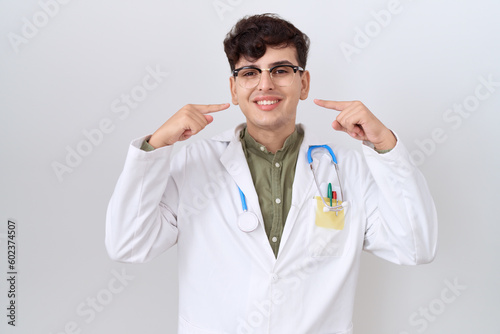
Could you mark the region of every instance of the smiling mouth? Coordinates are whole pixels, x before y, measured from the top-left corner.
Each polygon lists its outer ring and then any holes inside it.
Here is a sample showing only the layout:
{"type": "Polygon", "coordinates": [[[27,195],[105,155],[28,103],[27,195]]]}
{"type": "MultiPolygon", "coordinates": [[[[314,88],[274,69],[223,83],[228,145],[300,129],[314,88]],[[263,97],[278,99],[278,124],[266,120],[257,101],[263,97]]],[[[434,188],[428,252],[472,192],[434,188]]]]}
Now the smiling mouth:
{"type": "Polygon", "coordinates": [[[263,100],[255,102],[259,105],[271,105],[275,104],[279,102],[279,100],[263,100]]]}

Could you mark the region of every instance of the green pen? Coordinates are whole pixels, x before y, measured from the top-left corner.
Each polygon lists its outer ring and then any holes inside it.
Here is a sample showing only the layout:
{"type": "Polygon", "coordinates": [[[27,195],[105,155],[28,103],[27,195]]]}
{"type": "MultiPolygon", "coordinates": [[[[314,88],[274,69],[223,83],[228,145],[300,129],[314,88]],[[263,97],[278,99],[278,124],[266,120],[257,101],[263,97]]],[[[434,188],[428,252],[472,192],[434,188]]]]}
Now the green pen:
{"type": "Polygon", "coordinates": [[[332,185],[330,182],[328,185],[328,197],[330,201],[330,206],[332,206],[332,200],[333,199],[332,195],[333,197],[332,192],[332,185]]]}

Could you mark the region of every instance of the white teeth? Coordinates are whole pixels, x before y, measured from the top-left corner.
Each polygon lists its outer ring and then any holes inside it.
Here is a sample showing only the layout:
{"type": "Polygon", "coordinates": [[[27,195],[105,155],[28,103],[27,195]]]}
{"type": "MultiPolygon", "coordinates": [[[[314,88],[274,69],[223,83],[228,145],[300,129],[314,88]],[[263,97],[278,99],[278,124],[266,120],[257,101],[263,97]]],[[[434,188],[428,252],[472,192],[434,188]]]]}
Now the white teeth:
{"type": "Polygon", "coordinates": [[[264,100],[260,100],[262,101],[257,101],[257,104],[260,105],[270,105],[280,102],[277,100],[272,101],[264,100]]]}

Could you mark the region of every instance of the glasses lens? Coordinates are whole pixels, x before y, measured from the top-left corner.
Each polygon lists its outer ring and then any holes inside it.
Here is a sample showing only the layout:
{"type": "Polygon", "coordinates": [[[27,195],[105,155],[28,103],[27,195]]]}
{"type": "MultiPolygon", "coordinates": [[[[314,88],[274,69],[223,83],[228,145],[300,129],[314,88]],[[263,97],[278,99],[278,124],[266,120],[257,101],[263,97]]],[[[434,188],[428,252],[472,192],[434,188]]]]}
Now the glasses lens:
{"type": "Polygon", "coordinates": [[[247,88],[252,88],[258,85],[258,84],[260,80],[260,73],[257,69],[249,68],[250,69],[245,69],[241,70],[238,72],[237,79],[242,87],[247,88]]]}
{"type": "Polygon", "coordinates": [[[289,86],[292,84],[294,77],[295,73],[292,67],[286,66],[280,66],[274,68],[271,73],[271,76],[273,80],[274,84],[275,84],[282,87],[289,86]]]}

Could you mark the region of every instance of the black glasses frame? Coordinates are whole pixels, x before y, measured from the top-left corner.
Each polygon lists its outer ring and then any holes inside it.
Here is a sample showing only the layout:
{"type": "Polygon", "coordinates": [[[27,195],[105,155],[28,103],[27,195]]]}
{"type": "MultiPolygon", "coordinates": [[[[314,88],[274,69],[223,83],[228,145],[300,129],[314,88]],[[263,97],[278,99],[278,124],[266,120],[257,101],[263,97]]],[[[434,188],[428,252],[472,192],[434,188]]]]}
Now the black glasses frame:
{"type": "Polygon", "coordinates": [[[262,75],[262,71],[269,71],[269,73],[272,73],[273,70],[278,67],[288,67],[293,69],[294,73],[294,74],[298,71],[303,71],[305,70],[301,67],[292,65],[285,64],[281,65],[277,65],[272,67],[268,69],[261,69],[254,66],[246,66],[233,70],[233,75],[236,79],[238,75],[238,74],[241,70],[250,69],[254,69],[258,71],[260,75],[261,73],[262,75]]]}

